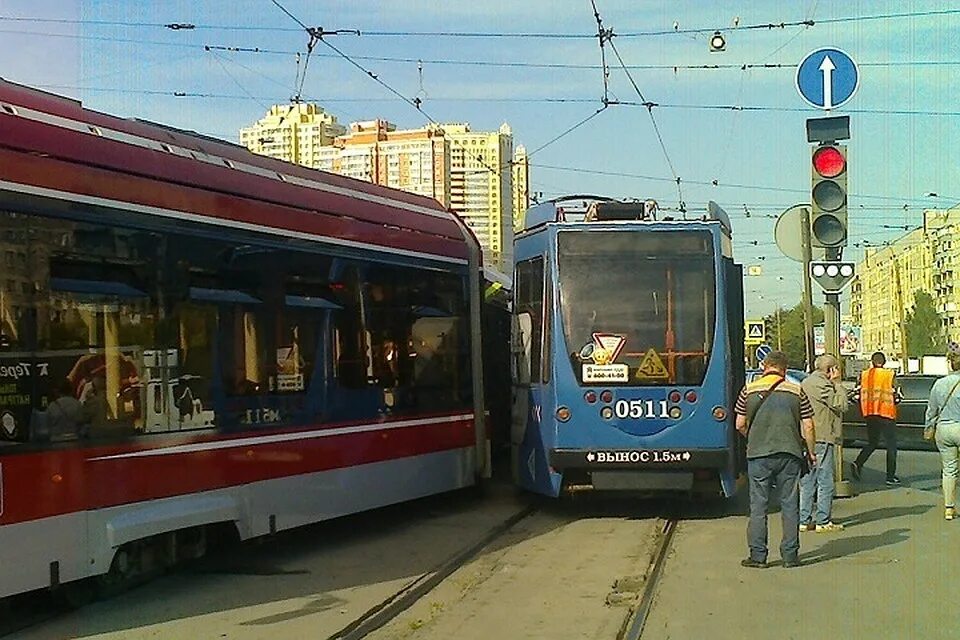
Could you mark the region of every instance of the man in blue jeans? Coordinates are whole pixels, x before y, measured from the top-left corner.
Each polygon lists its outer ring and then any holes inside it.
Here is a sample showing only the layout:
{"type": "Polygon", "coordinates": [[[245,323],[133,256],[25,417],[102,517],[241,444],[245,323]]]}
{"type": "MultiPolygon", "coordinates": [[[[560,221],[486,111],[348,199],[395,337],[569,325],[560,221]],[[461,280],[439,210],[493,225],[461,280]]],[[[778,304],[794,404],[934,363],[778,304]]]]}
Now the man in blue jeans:
{"type": "Polygon", "coordinates": [[[832,521],[832,506],[835,490],[834,482],[835,454],[837,448],[842,445],[842,417],[848,405],[847,392],[840,383],[841,373],[838,359],[829,353],[818,357],[815,363],[815,371],[800,384],[813,406],[816,437],[816,466],[800,480],[800,531],[832,532],[842,530],[843,526],[832,521]],[[814,501],[817,505],[814,515],[814,501]]]}
{"type": "Polygon", "coordinates": [[[743,567],[762,568],[767,566],[767,515],[772,489],[776,486],[779,497],[783,529],[780,551],[783,566],[788,568],[799,567],[799,483],[804,461],[814,465],[815,436],[812,405],[800,386],[785,380],[788,361],[784,353],[774,350],[763,361],[764,375],[741,389],[735,408],[737,430],[747,438],[747,460],[750,500],[750,514],[747,533],[749,557],[741,562],[743,567]]]}

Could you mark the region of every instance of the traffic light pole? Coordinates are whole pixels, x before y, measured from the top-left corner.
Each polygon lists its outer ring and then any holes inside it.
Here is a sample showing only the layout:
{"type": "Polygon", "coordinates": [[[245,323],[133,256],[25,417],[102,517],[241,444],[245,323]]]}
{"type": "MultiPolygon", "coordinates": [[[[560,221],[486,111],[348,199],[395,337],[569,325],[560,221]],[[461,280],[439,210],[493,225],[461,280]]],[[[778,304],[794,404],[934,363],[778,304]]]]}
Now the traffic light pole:
{"type": "MultiPolygon", "coordinates": [[[[833,355],[840,360],[842,365],[842,359],[840,355],[840,293],[825,293],[824,320],[825,352],[833,355]]],[[[852,497],[856,494],[852,483],[844,477],[843,446],[842,426],[841,429],[841,443],[837,445],[834,458],[835,466],[834,474],[835,482],[835,496],[839,498],[852,497]]],[[[827,249],[826,259],[839,262],[841,250],[837,248],[827,249]]]]}
{"type": "MultiPolygon", "coordinates": [[[[851,262],[841,262],[842,249],[848,243],[847,218],[848,197],[847,192],[848,172],[846,146],[837,142],[850,139],[849,116],[807,119],[807,141],[818,145],[812,150],[812,178],[810,224],[808,232],[810,243],[826,249],[824,260],[809,264],[809,274],[825,292],[824,325],[824,352],[840,359],[840,292],[854,276],[855,265],[851,262]]],[[[853,496],[853,486],[843,478],[843,441],[841,428],[841,443],[836,446],[835,493],[837,497],[853,496]]],[[[831,81],[829,74],[825,78],[824,95],[828,86],[831,81]]]]}

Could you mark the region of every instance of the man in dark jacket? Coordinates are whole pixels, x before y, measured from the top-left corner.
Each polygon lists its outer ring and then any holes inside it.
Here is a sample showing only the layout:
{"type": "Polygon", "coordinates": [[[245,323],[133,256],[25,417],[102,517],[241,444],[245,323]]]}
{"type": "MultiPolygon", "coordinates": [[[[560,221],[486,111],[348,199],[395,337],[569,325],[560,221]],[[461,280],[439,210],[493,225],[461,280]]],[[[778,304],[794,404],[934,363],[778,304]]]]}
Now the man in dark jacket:
{"type": "Polygon", "coordinates": [[[812,405],[799,385],[785,380],[788,361],[784,353],[774,350],[763,361],[764,375],[741,389],[735,408],[737,430],[747,438],[747,455],[750,501],[750,515],[747,534],[749,557],[740,564],[752,568],[767,567],[767,514],[772,488],[777,487],[782,516],[783,532],[780,550],[783,567],[799,567],[799,482],[805,459],[810,465],[814,464],[815,436],[812,405]]]}

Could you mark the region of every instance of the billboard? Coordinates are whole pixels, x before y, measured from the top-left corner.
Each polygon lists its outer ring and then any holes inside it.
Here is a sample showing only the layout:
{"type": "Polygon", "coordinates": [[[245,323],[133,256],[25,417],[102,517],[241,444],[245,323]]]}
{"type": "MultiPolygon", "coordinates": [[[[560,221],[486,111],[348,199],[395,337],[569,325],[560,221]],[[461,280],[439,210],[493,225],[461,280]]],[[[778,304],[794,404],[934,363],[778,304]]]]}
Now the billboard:
{"type": "Polygon", "coordinates": [[[840,335],[839,348],[841,356],[850,356],[859,357],[862,353],[862,330],[860,326],[846,325],[841,325],[840,330],[840,335]]]}
{"type": "MultiPolygon", "coordinates": [[[[843,356],[860,357],[862,354],[862,327],[844,324],[840,326],[839,347],[839,355],[843,356]]],[[[825,334],[823,325],[818,325],[814,327],[814,349],[815,355],[821,355],[825,353],[825,334]]]]}

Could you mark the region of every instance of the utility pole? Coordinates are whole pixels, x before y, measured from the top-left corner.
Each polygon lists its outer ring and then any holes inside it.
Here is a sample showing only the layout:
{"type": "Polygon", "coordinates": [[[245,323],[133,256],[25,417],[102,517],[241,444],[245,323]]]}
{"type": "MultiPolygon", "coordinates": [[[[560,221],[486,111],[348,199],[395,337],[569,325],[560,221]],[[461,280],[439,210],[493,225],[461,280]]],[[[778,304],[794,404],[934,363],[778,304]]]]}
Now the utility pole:
{"type": "Polygon", "coordinates": [[[812,308],[812,286],[810,276],[810,264],[812,260],[812,250],[810,234],[810,211],[805,206],[801,211],[801,235],[803,266],[803,298],[804,342],[807,367],[808,371],[812,371],[814,358],[814,342],[812,308]]]}
{"type": "Polygon", "coordinates": [[[779,303],[776,310],[777,330],[777,349],[782,352],[782,338],[781,315],[781,309],[779,303]]]}
{"type": "Polygon", "coordinates": [[[896,297],[899,317],[900,341],[901,374],[909,373],[909,366],[907,345],[905,323],[905,309],[902,286],[900,265],[898,260],[894,258],[893,263],[895,287],[897,292],[896,297]]]}

